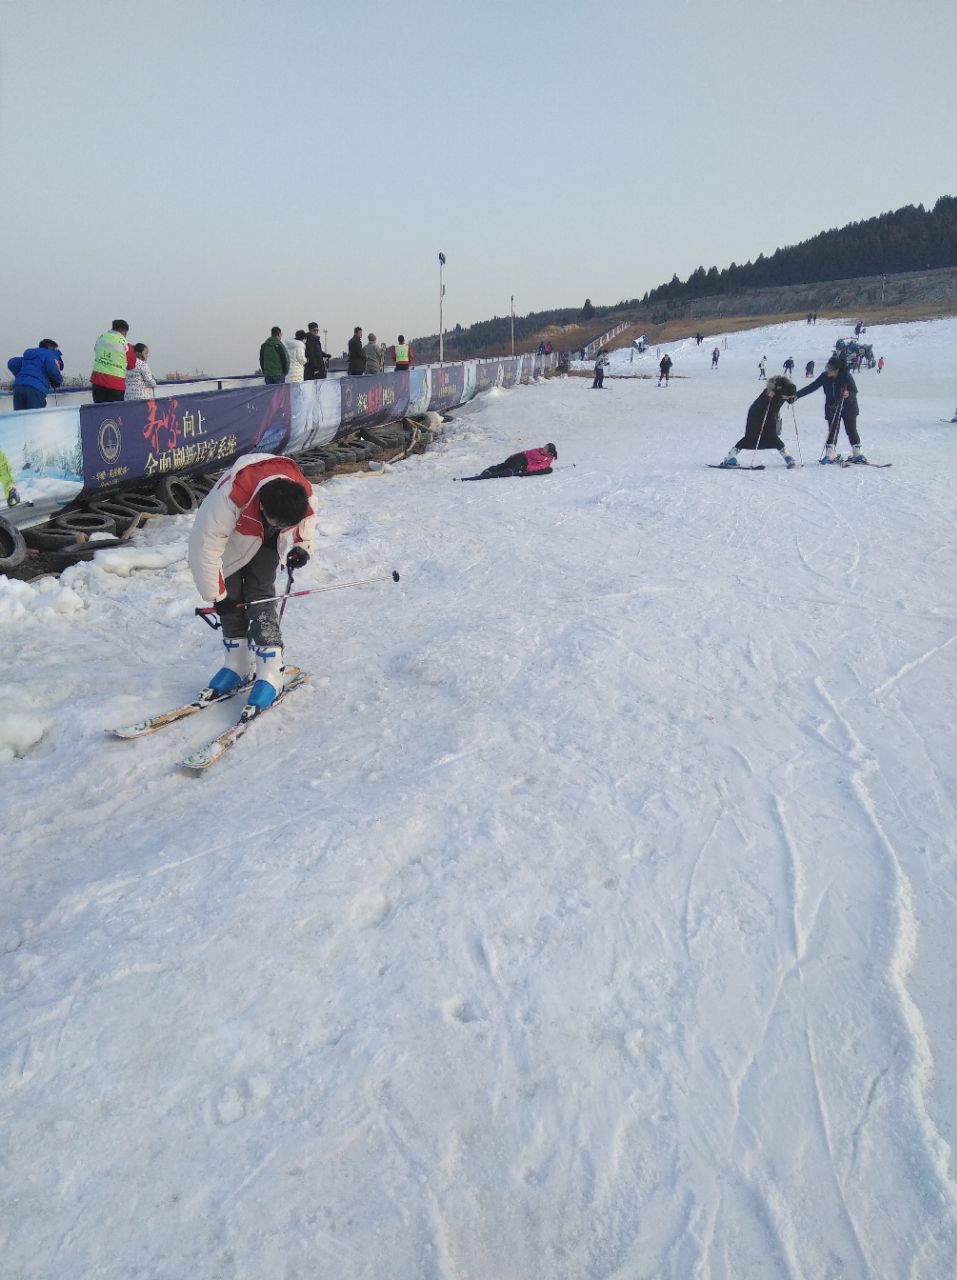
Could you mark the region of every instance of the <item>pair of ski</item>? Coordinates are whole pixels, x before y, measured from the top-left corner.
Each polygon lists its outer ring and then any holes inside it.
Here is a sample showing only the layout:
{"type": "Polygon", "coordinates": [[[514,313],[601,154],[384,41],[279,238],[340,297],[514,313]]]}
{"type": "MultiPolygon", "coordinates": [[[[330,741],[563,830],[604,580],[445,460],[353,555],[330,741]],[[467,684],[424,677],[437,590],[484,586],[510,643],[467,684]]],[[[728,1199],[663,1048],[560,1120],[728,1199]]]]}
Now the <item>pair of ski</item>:
{"type": "MultiPolygon", "coordinates": [[[[854,463],[842,457],[834,458],[832,465],[838,465],[845,469],[854,466],[867,466],[879,469],[883,469],[892,466],[892,463],[878,464],[869,462],[859,463],[854,463]]],[[[707,464],[709,468],[730,471],[753,471],[766,469],[765,464],[728,466],[724,464],[707,464]]]]}
{"type": "MultiPolygon", "coordinates": [[[[286,667],[284,673],[284,686],[270,707],[251,711],[246,707],[238,722],[216,737],[205,746],[191,753],[178,762],[181,767],[195,771],[205,770],[222,758],[246,732],[253,722],[265,712],[276,706],[290,693],[304,684],[309,678],[309,674],[296,667],[286,667]]],[[[247,691],[251,688],[252,681],[248,680],[226,694],[207,696],[212,691],[206,689],[192,702],[129,725],[109,730],[115,736],[128,741],[143,737],[247,691]]]]}

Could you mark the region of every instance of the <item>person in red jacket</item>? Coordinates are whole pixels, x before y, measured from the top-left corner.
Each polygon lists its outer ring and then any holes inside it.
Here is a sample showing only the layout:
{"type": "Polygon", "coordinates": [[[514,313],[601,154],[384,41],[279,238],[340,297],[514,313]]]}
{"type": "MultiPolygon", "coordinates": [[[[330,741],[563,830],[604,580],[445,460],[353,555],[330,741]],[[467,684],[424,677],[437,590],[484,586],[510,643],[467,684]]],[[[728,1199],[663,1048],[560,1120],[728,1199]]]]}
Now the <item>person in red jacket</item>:
{"type": "Polygon", "coordinates": [[[304,566],[310,558],[316,511],[311,484],[291,459],[267,454],[250,454],[239,459],[208,494],[197,513],[189,540],[188,563],[200,596],[212,602],[221,620],[225,659],[201,696],[205,702],[230,695],[252,681],[251,663],[255,657],[255,676],[244,713],[256,714],[272,704],[284,687],[282,638],[276,602],[275,575],[282,562],[289,570],[304,566]]]}
{"type": "Polygon", "coordinates": [[[461,478],[465,480],[476,480],[488,478],[518,477],[551,474],[553,461],[557,458],[557,449],[553,443],[547,443],[543,447],[526,450],[511,455],[501,463],[487,468],[479,475],[461,478]]]}

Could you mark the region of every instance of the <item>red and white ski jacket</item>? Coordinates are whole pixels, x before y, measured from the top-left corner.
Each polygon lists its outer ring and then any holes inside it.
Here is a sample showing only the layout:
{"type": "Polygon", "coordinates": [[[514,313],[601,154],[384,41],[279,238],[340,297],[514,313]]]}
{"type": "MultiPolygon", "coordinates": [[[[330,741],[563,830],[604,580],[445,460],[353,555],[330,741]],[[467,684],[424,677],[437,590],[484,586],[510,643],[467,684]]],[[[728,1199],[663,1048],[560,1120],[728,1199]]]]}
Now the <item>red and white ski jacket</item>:
{"type": "Polygon", "coordinates": [[[267,454],[249,454],[237,461],[205,498],[195,518],[189,540],[188,563],[199,593],[205,600],[214,601],[226,596],[225,578],[239,570],[252,559],[265,540],[265,531],[259,503],[259,491],[266,482],[281,478],[291,480],[303,486],[310,499],[309,512],[295,528],[282,531],[277,542],[281,564],[293,545],[299,545],[311,554],[317,508],[310,482],[291,459],[267,454]]]}

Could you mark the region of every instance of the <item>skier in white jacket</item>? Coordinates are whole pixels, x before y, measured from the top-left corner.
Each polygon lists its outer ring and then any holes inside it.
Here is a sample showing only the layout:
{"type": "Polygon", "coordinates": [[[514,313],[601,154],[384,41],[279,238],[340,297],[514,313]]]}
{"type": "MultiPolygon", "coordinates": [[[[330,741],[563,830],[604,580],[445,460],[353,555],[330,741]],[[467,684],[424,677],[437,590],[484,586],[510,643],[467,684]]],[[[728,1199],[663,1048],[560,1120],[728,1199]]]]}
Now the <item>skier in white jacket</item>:
{"type": "Polygon", "coordinates": [[[212,602],[221,620],[225,662],[209,682],[207,701],[232,693],[253,680],[252,663],[255,658],[255,679],[246,702],[249,715],[269,707],[283,687],[283,648],[276,602],[254,604],[276,595],[275,578],[280,563],[292,570],[304,566],[310,558],[317,511],[310,482],[291,459],[267,454],[250,454],[237,461],[205,498],[197,514],[189,540],[188,563],[200,596],[212,602]]]}

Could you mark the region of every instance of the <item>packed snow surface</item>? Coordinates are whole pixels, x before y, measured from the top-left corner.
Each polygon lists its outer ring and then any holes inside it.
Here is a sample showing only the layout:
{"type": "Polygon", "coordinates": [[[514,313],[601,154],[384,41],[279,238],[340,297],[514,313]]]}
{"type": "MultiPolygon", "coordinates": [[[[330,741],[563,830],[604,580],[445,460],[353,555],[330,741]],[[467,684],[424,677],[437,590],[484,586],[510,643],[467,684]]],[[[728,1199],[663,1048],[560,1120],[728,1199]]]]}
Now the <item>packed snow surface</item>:
{"type": "Polygon", "coordinates": [[[887,368],[858,376],[865,452],[892,469],[819,467],[824,399],[819,391],[783,414],[785,437],[807,466],[788,472],[773,451],[763,472],[708,471],[742,432],[760,360],[822,363],[850,325],[800,323],[671,346],[672,386],[632,377],[639,358],[615,352],[603,392],[576,377],[484,396],[456,416],[425,456],[323,485],[316,552],[296,586],[320,586],[400,570],[401,579],[294,600],[285,614],[286,656],[314,677],[206,775],[186,776],[175,762],[227,726],[240,709],[230,702],[135,743],[102,732],[189,700],[218,665],[217,638],[198,620],[185,555],[190,516],[154,522],[125,549],[32,585],[1,579],[3,891],[0,907],[0,1271],[12,1280],[264,1280],[527,1280],[812,1278],[942,1280],[957,1274],[957,1037],[954,1030],[957,490],[955,320],[869,330],[887,368]],[[558,469],[547,477],[453,484],[517,449],[556,442],[558,469]]]}

